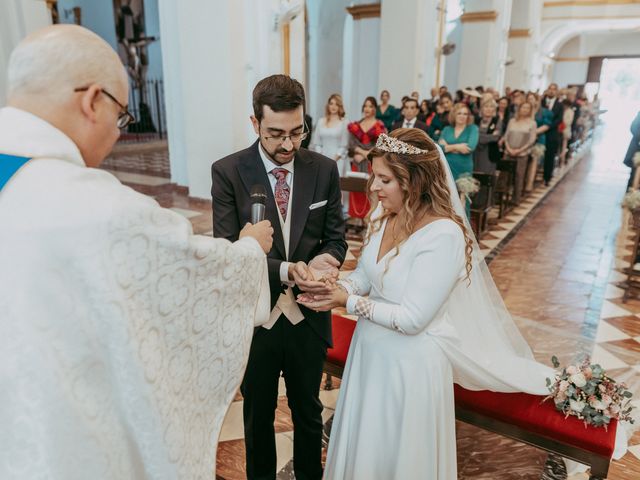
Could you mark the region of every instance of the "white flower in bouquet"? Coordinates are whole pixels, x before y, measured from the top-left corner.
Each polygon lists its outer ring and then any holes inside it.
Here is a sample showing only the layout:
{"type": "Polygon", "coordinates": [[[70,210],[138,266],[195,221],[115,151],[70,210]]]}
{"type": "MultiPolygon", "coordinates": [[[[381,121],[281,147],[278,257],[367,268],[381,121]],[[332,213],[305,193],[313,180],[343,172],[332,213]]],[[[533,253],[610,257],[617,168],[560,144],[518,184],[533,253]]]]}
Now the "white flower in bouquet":
{"type": "Polygon", "coordinates": [[[566,368],[566,373],[569,375],[574,375],[578,373],[579,371],[579,369],[575,366],[571,365],[566,368]]]}
{"type": "Polygon", "coordinates": [[[456,185],[458,192],[468,196],[477,193],[480,189],[480,184],[478,180],[469,175],[465,175],[467,176],[462,176],[456,180],[456,185]]]}
{"type": "Polygon", "coordinates": [[[570,409],[577,413],[581,413],[584,409],[586,405],[586,403],[582,401],[572,400],[570,400],[570,409]]]}
{"type": "Polygon", "coordinates": [[[575,373],[577,374],[571,375],[569,379],[571,383],[573,383],[576,387],[581,388],[585,386],[587,382],[585,377],[584,374],[580,373],[575,373]]]}
{"type": "Polygon", "coordinates": [[[594,398],[589,401],[589,405],[593,408],[597,410],[605,410],[607,407],[602,401],[595,398],[594,398]]]}
{"type": "Polygon", "coordinates": [[[622,206],[632,211],[638,209],[640,206],[640,190],[634,190],[636,191],[630,190],[625,196],[622,203],[622,206]]]}

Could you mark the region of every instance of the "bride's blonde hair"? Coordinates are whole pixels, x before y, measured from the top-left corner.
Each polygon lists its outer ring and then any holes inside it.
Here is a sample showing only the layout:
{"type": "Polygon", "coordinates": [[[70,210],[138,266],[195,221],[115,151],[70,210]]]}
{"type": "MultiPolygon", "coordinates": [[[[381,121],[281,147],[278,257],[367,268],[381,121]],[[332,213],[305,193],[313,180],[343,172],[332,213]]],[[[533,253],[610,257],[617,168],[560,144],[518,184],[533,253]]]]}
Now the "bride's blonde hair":
{"type": "MultiPolygon", "coordinates": [[[[399,254],[400,247],[414,231],[422,213],[428,211],[435,216],[451,219],[461,228],[465,241],[466,274],[468,280],[472,267],[473,242],[461,217],[457,216],[449,197],[457,192],[449,192],[446,173],[440,159],[440,154],[434,142],[421,130],[413,128],[402,128],[391,131],[390,136],[424,151],[424,153],[404,154],[385,151],[378,148],[372,149],[368,155],[369,162],[375,158],[382,158],[397,180],[403,195],[403,214],[404,220],[399,237],[400,241],[396,244],[394,255],[389,258],[385,271],[388,267],[388,263],[399,254]]],[[[370,176],[367,190],[371,203],[371,208],[366,218],[370,227],[365,239],[365,246],[369,241],[372,235],[380,230],[385,220],[394,214],[388,211],[383,211],[382,215],[371,218],[378,205],[377,196],[371,194],[371,186],[374,180],[374,175],[370,176]]]]}

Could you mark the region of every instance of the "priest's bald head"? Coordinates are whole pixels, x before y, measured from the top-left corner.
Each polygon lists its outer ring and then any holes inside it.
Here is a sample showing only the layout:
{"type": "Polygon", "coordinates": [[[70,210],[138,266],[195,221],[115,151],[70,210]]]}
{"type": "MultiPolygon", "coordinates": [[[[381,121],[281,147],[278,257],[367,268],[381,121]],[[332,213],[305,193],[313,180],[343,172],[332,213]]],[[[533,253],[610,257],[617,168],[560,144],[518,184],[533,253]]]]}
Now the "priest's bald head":
{"type": "Polygon", "coordinates": [[[67,135],[78,147],[88,166],[98,166],[109,153],[120,135],[118,124],[125,122],[128,93],[128,85],[126,72],[118,56],[108,43],[91,31],[75,25],[56,25],[39,30],[27,37],[15,48],[10,58],[8,72],[8,105],[27,111],[47,121],[67,135]]]}

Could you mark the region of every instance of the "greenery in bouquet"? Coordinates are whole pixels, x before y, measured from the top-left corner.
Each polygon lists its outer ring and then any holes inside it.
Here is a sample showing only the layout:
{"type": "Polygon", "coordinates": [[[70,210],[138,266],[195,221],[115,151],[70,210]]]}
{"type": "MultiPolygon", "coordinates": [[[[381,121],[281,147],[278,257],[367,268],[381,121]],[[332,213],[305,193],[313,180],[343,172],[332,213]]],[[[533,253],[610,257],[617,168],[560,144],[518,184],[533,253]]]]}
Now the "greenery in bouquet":
{"type": "Polygon", "coordinates": [[[456,180],[456,184],[458,192],[468,196],[472,195],[476,193],[480,190],[480,184],[478,180],[469,175],[464,175],[466,176],[462,176],[456,180]]]}
{"type": "Polygon", "coordinates": [[[640,190],[630,190],[623,199],[622,204],[623,207],[627,208],[632,211],[640,208],[640,190]]]}
{"type": "Polygon", "coordinates": [[[602,426],[606,429],[612,419],[634,423],[631,414],[633,408],[630,403],[632,395],[626,384],[617,382],[608,376],[600,365],[590,363],[590,358],[586,357],[581,363],[560,369],[558,359],[554,356],[552,360],[556,373],[554,380],[547,378],[547,386],[550,393],[543,401],[553,399],[557,410],[561,411],[566,417],[573,415],[584,421],[585,425],[590,424],[598,427],[602,426]]]}

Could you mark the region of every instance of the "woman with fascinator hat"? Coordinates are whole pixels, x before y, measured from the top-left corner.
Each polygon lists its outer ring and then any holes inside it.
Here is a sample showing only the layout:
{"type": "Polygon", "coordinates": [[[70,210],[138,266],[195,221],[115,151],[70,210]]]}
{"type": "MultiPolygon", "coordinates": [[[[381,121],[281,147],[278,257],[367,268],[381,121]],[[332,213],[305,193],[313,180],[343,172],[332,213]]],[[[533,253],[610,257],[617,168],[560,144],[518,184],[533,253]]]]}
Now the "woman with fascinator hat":
{"type": "MultiPolygon", "coordinates": [[[[332,480],[365,479],[369,480],[414,479],[447,480],[457,479],[453,382],[467,389],[548,395],[545,380],[553,377],[553,370],[535,361],[530,348],[516,327],[497,290],[466,219],[450,170],[440,148],[423,132],[417,129],[397,129],[389,135],[382,134],[368,156],[373,172],[369,181],[371,207],[365,244],[355,272],[322,294],[302,294],[297,301],[310,308],[320,310],[343,307],[358,318],[345,369],[331,432],[324,479],[332,480]]],[[[627,443],[623,433],[619,443],[623,449],[627,443]]]]}

